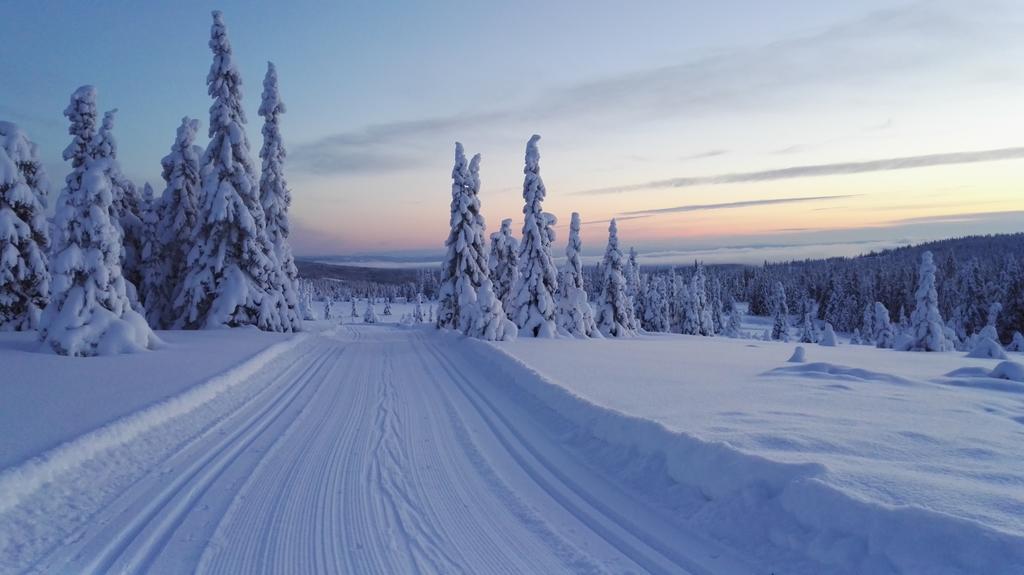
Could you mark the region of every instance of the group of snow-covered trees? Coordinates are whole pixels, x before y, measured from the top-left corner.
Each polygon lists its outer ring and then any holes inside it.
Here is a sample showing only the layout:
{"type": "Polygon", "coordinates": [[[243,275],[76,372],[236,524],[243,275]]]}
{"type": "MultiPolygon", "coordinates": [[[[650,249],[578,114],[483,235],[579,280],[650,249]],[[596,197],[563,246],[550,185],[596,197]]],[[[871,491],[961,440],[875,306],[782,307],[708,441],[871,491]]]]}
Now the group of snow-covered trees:
{"type": "Polygon", "coordinates": [[[115,109],[99,118],[95,88],[87,85],[75,90],[65,111],[72,140],[62,155],[72,168],[56,201],[52,222],[45,219],[48,185],[35,147],[16,125],[0,121],[0,329],[37,330],[48,349],[64,355],[89,356],[151,348],[158,341],[151,328],[199,329],[250,324],[271,332],[300,330],[302,317],[295,264],[288,243],[290,194],[283,173],[284,153],[278,121],[285,108],[278,93],[276,69],[269,63],[259,113],[264,119],[261,176],[257,179],[245,130],[246,119],[241,104],[241,81],[221,13],[214,11],[209,45],[214,55],[207,79],[210,107],[209,143],[204,150],[195,144],[199,123],[184,117],[169,154],[162,160],[164,192],[156,197],[147,183],[141,190],[121,172],[113,130],[115,109]]]}
{"type": "Polygon", "coordinates": [[[480,212],[479,153],[467,163],[462,144],[456,143],[452,190],[450,229],[438,293],[437,328],[456,330],[471,336],[489,340],[511,339],[519,335],[535,337],[555,337],[561,335],[580,337],[621,337],[635,334],[641,329],[637,314],[639,295],[639,271],[635,254],[627,261],[619,247],[615,220],[610,221],[608,246],[602,266],[601,292],[592,307],[585,284],[580,235],[581,221],[578,213],[572,214],[564,268],[559,272],[552,255],[557,217],[543,210],[546,189],[540,171],[539,136],[533,135],[526,145],[523,187],[524,215],[521,239],[512,235],[511,220],[503,220],[499,231],[491,234],[489,249],[485,241],[485,221],[480,212]]]}

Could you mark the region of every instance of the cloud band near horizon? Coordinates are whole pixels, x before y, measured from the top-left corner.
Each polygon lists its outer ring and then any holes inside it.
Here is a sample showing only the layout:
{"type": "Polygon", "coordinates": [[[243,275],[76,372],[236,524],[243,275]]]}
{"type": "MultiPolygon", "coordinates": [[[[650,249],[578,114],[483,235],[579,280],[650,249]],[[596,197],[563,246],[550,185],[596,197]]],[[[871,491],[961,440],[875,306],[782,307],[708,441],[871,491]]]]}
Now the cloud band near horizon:
{"type": "Polygon", "coordinates": [[[621,193],[648,189],[671,188],[750,183],[779,180],[901,170],[948,165],[975,163],[1019,159],[1024,158],[1024,147],[1012,147],[988,150],[957,152],[882,159],[859,162],[850,162],[797,166],[771,170],[735,173],[698,177],[683,177],[573,192],[574,195],[589,195],[621,193]]]}

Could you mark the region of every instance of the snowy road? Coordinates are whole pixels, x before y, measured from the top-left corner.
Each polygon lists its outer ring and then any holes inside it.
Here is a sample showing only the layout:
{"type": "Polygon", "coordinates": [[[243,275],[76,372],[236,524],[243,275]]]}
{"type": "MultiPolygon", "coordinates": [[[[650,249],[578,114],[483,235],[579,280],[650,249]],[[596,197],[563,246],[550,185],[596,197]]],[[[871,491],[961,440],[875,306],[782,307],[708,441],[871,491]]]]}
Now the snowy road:
{"type": "Polygon", "coordinates": [[[35,572],[388,573],[561,573],[566,572],[753,573],[709,542],[677,525],[577,458],[551,431],[501,388],[515,383],[477,368],[454,339],[433,332],[380,326],[345,326],[340,333],[314,335],[266,367],[243,400],[230,403],[203,432],[180,444],[114,496],[62,541],[25,563],[35,572]]]}

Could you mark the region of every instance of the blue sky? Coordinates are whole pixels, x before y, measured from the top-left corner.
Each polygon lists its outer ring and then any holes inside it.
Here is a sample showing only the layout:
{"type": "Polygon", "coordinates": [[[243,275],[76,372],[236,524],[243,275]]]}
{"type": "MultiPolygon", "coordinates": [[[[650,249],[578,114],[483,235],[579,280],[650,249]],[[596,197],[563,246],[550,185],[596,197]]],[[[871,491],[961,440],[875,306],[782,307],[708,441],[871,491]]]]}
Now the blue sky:
{"type": "Polygon", "coordinates": [[[68,140],[62,111],[73,88],[86,83],[97,85],[102,109],[119,108],[117,131],[124,170],[160,190],[159,165],[184,114],[206,122],[209,10],[222,9],[243,77],[253,153],[259,148],[258,91],[268,58],[276,63],[288,114],[284,117],[297,251],[305,254],[438,251],[446,233],[452,142],[483,153],[483,209],[492,230],[506,217],[519,221],[522,153],[529,134],[541,133],[542,171],[549,190],[547,207],[566,223],[571,210],[584,214],[584,243],[598,252],[607,219],[619,215],[622,240],[661,258],[751,261],[829,253],[845,254],[895,243],[986,231],[1024,231],[1022,107],[1024,92],[1024,6],[1017,2],[735,1],[718,2],[348,2],[344,3],[198,2],[6,3],[1,26],[5,83],[0,118],[20,123],[37,142],[56,185],[67,170],[58,157],[68,140]]]}

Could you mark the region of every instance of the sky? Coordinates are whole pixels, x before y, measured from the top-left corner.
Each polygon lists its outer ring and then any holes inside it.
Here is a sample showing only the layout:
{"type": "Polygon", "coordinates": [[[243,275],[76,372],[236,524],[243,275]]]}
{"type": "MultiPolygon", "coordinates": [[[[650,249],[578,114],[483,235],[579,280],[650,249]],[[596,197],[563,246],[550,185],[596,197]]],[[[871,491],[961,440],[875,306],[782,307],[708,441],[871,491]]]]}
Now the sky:
{"type": "Polygon", "coordinates": [[[119,108],[116,132],[123,171],[162,190],[159,159],[167,154],[182,116],[196,117],[207,127],[210,9],[222,9],[245,88],[248,133],[254,158],[260,146],[259,92],[268,59],[277,66],[282,97],[289,108],[281,126],[289,152],[286,174],[292,190],[292,245],[298,255],[375,254],[430,257],[440,253],[447,234],[454,141],[482,154],[482,209],[491,232],[507,217],[521,227],[523,153],[530,134],[541,134],[541,170],[548,192],[545,209],[559,217],[557,251],[560,255],[571,211],[581,212],[585,253],[602,252],[609,218],[617,217],[621,242],[637,248],[646,263],[738,263],[862,253],[901,244],[969,234],[1024,231],[1024,3],[1012,0],[945,1],[803,0],[483,2],[386,2],[2,2],[0,119],[16,122],[35,140],[56,189],[69,169],[59,158],[69,139],[62,111],[76,86],[95,84],[101,109],[119,108]]]}

